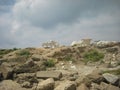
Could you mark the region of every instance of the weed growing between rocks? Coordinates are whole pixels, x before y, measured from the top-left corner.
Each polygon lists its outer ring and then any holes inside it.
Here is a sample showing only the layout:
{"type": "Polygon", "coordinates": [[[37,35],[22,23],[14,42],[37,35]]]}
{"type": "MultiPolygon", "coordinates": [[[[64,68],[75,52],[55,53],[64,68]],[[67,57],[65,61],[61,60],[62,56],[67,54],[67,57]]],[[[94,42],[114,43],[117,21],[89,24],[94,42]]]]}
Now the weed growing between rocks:
{"type": "Polygon", "coordinates": [[[92,62],[96,62],[102,60],[104,58],[104,54],[99,52],[96,50],[91,50],[89,51],[84,53],[83,57],[86,64],[88,61],[92,62]]]}
{"type": "Polygon", "coordinates": [[[103,73],[110,73],[116,75],[120,75],[120,69],[116,69],[118,70],[111,70],[103,71],[103,73]]]}
{"type": "Polygon", "coordinates": [[[54,67],[55,65],[55,64],[54,60],[50,59],[45,62],[44,63],[45,66],[48,67],[54,67]]]}

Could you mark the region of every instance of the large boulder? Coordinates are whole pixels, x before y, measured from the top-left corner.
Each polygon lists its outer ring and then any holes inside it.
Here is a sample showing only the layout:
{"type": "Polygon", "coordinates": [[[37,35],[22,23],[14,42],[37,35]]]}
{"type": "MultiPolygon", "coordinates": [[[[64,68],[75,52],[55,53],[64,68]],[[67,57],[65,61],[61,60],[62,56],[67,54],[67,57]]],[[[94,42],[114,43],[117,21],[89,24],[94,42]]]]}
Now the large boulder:
{"type": "MultiPolygon", "coordinates": [[[[28,89],[21,88],[21,86],[17,83],[11,80],[5,80],[1,82],[0,85],[0,90],[26,90],[28,89]]],[[[30,90],[30,89],[29,88],[29,90],[30,90]]]]}
{"type": "Polygon", "coordinates": [[[76,86],[75,82],[71,81],[63,81],[65,82],[61,82],[54,90],[76,90],[76,86]]]}
{"type": "Polygon", "coordinates": [[[2,74],[4,79],[12,79],[13,77],[13,70],[9,64],[7,63],[2,63],[2,65],[0,67],[0,71],[2,74]]]}
{"type": "Polygon", "coordinates": [[[54,85],[55,83],[53,78],[50,78],[48,79],[38,83],[38,85],[36,89],[37,90],[53,90],[54,89],[54,85]]]}
{"type": "Polygon", "coordinates": [[[37,78],[44,79],[50,78],[59,79],[62,77],[62,73],[57,71],[40,71],[36,73],[37,78]]]}
{"type": "Polygon", "coordinates": [[[43,57],[41,55],[37,54],[33,54],[31,58],[33,59],[31,60],[38,61],[43,60],[43,57]]]}

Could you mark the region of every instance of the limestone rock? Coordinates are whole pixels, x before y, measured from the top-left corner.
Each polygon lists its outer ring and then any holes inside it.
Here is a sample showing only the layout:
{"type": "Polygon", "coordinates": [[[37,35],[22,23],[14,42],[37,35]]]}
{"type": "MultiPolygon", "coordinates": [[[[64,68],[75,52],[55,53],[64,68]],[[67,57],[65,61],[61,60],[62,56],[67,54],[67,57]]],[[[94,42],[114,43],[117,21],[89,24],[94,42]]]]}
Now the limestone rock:
{"type": "MultiPolygon", "coordinates": [[[[28,90],[23,88],[19,85],[19,84],[11,80],[5,80],[1,82],[0,85],[0,90],[28,90]]],[[[29,90],[30,90],[30,89],[29,88],[29,90]]]]}
{"type": "Polygon", "coordinates": [[[90,90],[101,90],[101,89],[100,85],[99,85],[95,83],[91,83],[91,85],[90,90]]]}
{"type": "Polygon", "coordinates": [[[120,88],[112,85],[111,84],[107,84],[103,82],[101,82],[100,86],[101,90],[120,90],[120,88]]]}
{"type": "Polygon", "coordinates": [[[38,77],[36,78],[40,78],[44,79],[49,78],[60,79],[62,77],[62,73],[57,71],[41,71],[37,72],[36,76],[38,77]]]}
{"type": "Polygon", "coordinates": [[[27,61],[26,60],[25,64],[31,67],[35,65],[34,61],[31,59],[27,61]]]}
{"type": "MultiPolygon", "coordinates": [[[[23,73],[21,74],[16,75],[16,79],[17,83],[21,84],[23,84],[21,85],[26,87],[25,83],[26,85],[26,83],[23,82],[29,82],[32,86],[33,83],[37,83],[38,81],[36,77],[35,73],[23,73]]],[[[29,86],[28,83],[27,86],[29,86]]]]}
{"type": "Polygon", "coordinates": [[[53,79],[54,78],[50,78],[48,79],[38,83],[38,85],[36,89],[37,90],[53,90],[54,89],[54,85],[55,83],[53,79]]]}
{"type": "Polygon", "coordinates": [[[76,86],[75,82],[71,81],[63,81],[65,82],[61,82],[60,85],[59,85],[53,90],[76,90],[76,86]]]}
{"type": "Polygon", "coordinates": [[[81,84],[77,89],[78,90],[89,90],[87,86],[85,84],[81,84]]]}
{"type": "Polygon", "coordinates": [[[19,66],[17,66],[14,68],[14,72],[18,74],[21,73],[33,73],[37,71],[42,70],[41,67],[40,67],[36,64],[32,62],[34,61],[29,61],[31,62],[26,62],[26,63],[19,66]],[[34,65],[33,66],[33,64],[34,64],[34,65]]]}
{"type": "Polygon", "coordinates": [[[9,63],[4,63],[0,66],[0,70],[2,74],[4,79],[12,79],[13,77],[13,69],[7,64],[9,63]]]}
{"type": "Polygon", "coordinates": [[[31,87],[30,82],[26,81],[22,83],[21,86],[26,88],[30,88],[31,87]]]}
{"type": "Polygon", "coordinates": [[[42,56],[37,54],[33,54],[32,56],[32,60],[37,61],[43,60],[43,57],[42,56]]]}
{"type": "Polygon", "coordinates": [[[120,90],[120,88],[112,85],[109,85],[107,89],[108,90],[120,90]]]}
{"type": "Polygon", "coordinates": [[[104,73],[103,76],[107,81],[113,84],[120,78],[115,75],[108,73],[104,73]]]}

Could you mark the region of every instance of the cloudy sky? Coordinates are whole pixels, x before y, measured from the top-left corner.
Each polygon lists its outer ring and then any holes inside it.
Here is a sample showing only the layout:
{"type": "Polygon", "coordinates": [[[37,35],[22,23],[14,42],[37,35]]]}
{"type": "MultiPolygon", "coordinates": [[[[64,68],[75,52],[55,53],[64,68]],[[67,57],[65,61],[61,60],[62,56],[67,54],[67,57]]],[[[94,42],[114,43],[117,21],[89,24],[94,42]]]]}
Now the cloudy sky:
{"type": "Polygon", "coordinates": [[[83,38],[91,38],[94,40],[113,40],[120,41],[120,0],[0,0],[0,48],[11,48],[16,47],[20,48],[27,47],[38,47],[44,42],[51,40],[55,40],[59,42],[60,44],[65,45],[69,45],[72,41],[79,40],[83,38]]]}

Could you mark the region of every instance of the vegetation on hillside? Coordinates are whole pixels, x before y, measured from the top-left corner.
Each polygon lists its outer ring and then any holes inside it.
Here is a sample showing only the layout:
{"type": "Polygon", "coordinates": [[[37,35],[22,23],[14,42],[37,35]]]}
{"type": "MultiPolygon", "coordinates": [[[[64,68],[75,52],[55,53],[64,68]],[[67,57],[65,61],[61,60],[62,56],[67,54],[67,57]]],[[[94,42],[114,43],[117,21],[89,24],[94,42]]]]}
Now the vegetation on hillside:
{"type": "Polygon", "coordinates": [[[68,55],[64,57],[64,61],[74,61],[72,57],[73,56],[68,55]]]}
{"type": "Polygon", "coordinates": [[[19,55],[17,56],[22,56],[29,57],[31,54],[29,50],[23,49],[24,50],[21,50],[15,54],[19,55]]]}
{"type": "Polygon", "coordinates": [[[118,70],[111,70],[103,71],[103,73],[110,73],[116,75],[120,75],[120,69],[116,69],[118,70]]]}
{"type": "Polygon", "coordinates": [[[93,50],[93,49],[89,51],[84,53],[83,57],[85,62],[91,61],[89,62],[96,62],[102,60],[104,58],[104,54],[97,51],[98,50],[93,50]]]}
{"type": "Polygon", "coordinates": [[[11,49],[1,49],[0,51],[0,55],[4,55],[9,53],[15,50],[11,49]]]}
{"type": "Polygon", "coordinates": [[[50,67],[54,67],[55,65],[55,61],[52,59],[50,59],[45,62],[44,63],[45,66],[50,67]]]}

